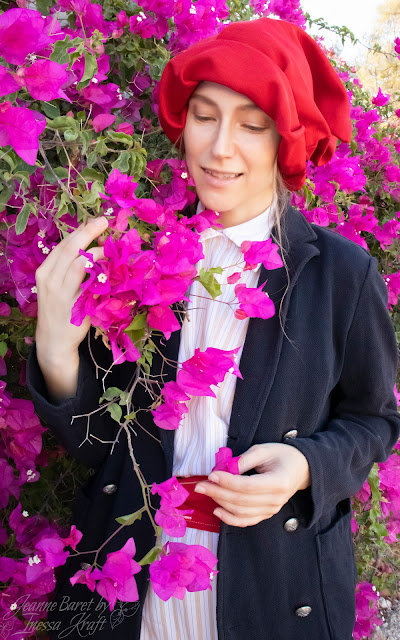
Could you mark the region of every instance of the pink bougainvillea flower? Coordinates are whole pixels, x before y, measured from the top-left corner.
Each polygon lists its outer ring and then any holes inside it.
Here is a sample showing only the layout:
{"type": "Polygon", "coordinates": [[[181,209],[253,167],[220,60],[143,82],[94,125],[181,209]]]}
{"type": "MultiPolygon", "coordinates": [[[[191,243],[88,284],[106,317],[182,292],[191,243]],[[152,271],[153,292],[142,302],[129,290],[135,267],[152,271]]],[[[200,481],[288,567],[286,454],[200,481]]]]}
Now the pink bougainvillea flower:
{"type": "Polygon", "coordinates": [[[272,317],[275,313],[275,309],[274,304],[269,297],[267,292],[261,291],[265,285],[265,282],[257,288],[247,288],[246,284],[241,283],[235,286],[235,293],[239,303],[239,308],[235,312],[235,316],[239,319],[243,319],[247,317],[257,317],[265,319],[272,317]]]}
{"type": "Polygon", "coordinates": [[[178,371],[177,378],[177,383],[187,394],[197,396],[207,396],[216,397],[210,385],[217,385],[224,380],[226,374],[229,372],[239,377],[242,377],[238,368],[234,360],[239,348],[230,351],[226,351],[209,347],[205,351],[201,352],[199,348],[195,349],[195,353],[193,357],[182,363],[182,368],[178,371]]]}
{"type": "Polygon", "coordinates": [[[241,456],[233,457],[232,454],[232,450],[227,447],[220,447],[215,456],[215,464],[211,471],[225,471],[238,476],[240,472],[238,463],[241,456]]]}
{"type": "Polygon", "coordinates": [[[35,548],[44,554],[45,561],[52,568],[64,565],[66,560],[70,554],[68,551],[64,551],[64,547],[65,545],[63,540],[57,536],[44,538],[35,543],[35,548]]]}
{"type": "Polygon", "coordinates": [[[3,302],[1,303],[0,304],[0,316],[9,316],[11,312],[11,308],[10,307],[7,303],[3,302]]]}
{"type": "Polygon", "coordinates": [[[388,104],[390,100],[390,94],[383,94],[381,88],[379,88],[379,90],[377,94],[372,100],[372,104],[373,104],[380,107],[384,106],[388,104]]]}
{"type": "Polygon", "coordinates": [[[123,547],[118,551],[107,554],[107,559],[101,571],[97,568],[92,572],[92,577],[98,581],[96,585],[96,590],[109,602],[111,611],[114,609],[117,599],[124,602],[136,602],[139,598],[136,582],[133,576],[141,570],[141,566],[137,562],[133,560],[136,550],[135,544],[133,538],[129,538],[123,547]]]}
{"type": "Polygon", "coordinates": [[[169,504],[172,506],[177,507],[183,504],[188,497],[189,493],[179,482],[175,476],[159,484],[153,483],[151,491],[152,495],[158,494],[161,498],[161,504],[169,504]]]}
{"type": "Polygon", "coordinates": [[[134,193],[138,185],[134,181],[134,179],[123,173],[115,167],[110,174],[106,182],[105,187],[106,192],[111,195],[100,194],[103,198],[108,200],[111,199],[115,201],[120,207],[127,208],[132,207],[136,200],[134,193]]]}
{"type": "Polygon", "coordinates": [[[187,590],[191,592],[211,589],[211,581],[216,572],[217,558],[207,549],[199,545],[187,545],[183,543],[167,542],[161,555],[150,566],[150,578],[154,592],[163,600],[167,601],[171,596],[182,600],[187,590]]]}
{"type": "Polygon", "coordinates": [[[116,128],[116,131],[124,133],[128,135],[133,135],[134,131],[133,125],[127,122],[122,122],[124,123],[120,123],[116,128]]]}
{"type": "Polygon", "coordinates": [[[180,324],[172,310],[169,307],[161,305],[158,305],[151,307],[147,316],[147,320],[150,327],[163,332],[167,340],[170,338],[172,332],[180,329],[181,328],[180,324]]]}
{"type": "Polygon", "coordinates": [[[9,63],[17,65],[23,64],[27,55],[36,51],[40,51],[52,42],[51,34],[62,31],[60,23],[52,16],[43,17],[39,11],[23,8],[12,8],[2,13],[0,17],[0,55],[9,63]]]}
{"type": "Polygon", "coordinates": [[[74,550],[76,550],[76,546],[77,546],[82,538],[82,533],[78,530],[77,530],[75,525],[72,525],[71,528],[69,536],[65,538],[62,538],[63,543],[65,546],[69,546],[74,550]]]}
{"type": "Polygon", "coordinates": [[[92,124],[95,131],[95,132],[99,132],[114,123],[116,116],[112,114],[109,114],[105,113],[103,114],[99,114],[93,118],[93,122],[92,124]]]}
{"type": "Polygon", "coordinates": [[[4,458],[0,458],[0,508],[3,509],[7,507],[9,500],[9,496],[12,495],[18,500],[19,496],[20,488],[14,475],[14,469],[4,458]]]}
{"type": "Polygon", "coordinates": [[[241,274],[240,272],[236,272],[231,275],[227,277],[227,283],[230,284],[234,284],[238,282],[241,276],[241,274]]]}
{"type": "Polygon", "coordinates": [[[364,581],[356,585],[356,618],[353,633],[353,640],[361,640],[370,637],[375,625],[380,626],[384,620],[378,615],[377,603],[378,601],[378,596],[376,592],[376,588],[370,583],[364,581]]]}
{"type": "Polygon", "coordinates": [[[142,198],[136,200],[133,206],[134,214],[140,219],[151,224],[157,224],[158,226],[162,225],[165,219],[165,214],[164,210],[162,206],[151,199],[142,198]]]}
{"type": "Polygon", "coordinates": [[[263,263],[266,269],[273,270],[283,266],[283,262],[278,253],[280,247],[274,243],[270,237],[266,241],[244,241],[241,245],[241,249],[244,255],[244,259],[246,263],[244,270],[254,269],[259,263],[263,263]]]}
{"type": "Polygon", "coordinates": [[[37,112],[23,107],[13,107],[10,102],[6,101],[0,105],[0,147],[11,145],[15,152],[29,165],[34,165],[36,161],[39,144],[39,137],[46,125],[46,118],[37,112]]]}
{"type": "Polygon", "coordinates": [[[71,101],[61,88],[68,80],[68,75],[66,69],[67,63],[61,65],[56,62],[49,60],[38,60],[28,67],[20,69],[17,73],[22,77],[27,89],[33,98],[38,100],[49,101],[57,98],[61,98],[71,103],[71,101]]]}
{"type": "Polygon", "coordinates": [[[185,403],[171,402],[167,401],[163,404],[158,406],[155,410],[150,410],[153,416],[154,422],[157,426],[166,430],[175,430],[179,428],[183,415],[188,413],[188,409],[185,403]]]}
{"type": "Polygon", "coordinates": [[[187,528],[187,523],[185,518],[193,513],[194,509],[185,510],[181,509],[177,509],[169,504],[164,504],[156,512],[154,518],[157,525],[161,526],[166,535],[179,538],[184,536],[187,528]]]}
{"type": "Polygon", "coordinates": [[[13,93],[19,90],[21,85],[14,77],[9,71],[9,70],[4,67],[0,65],[0,96],[2,97],[13,93]]]}
{"type": "Polygon", "coordinates": [[[93,593],[96,586],[96,582],[92,575],[93,567],[89,566],[86,570],[78,570],[70,579],[71,584],[74,585],[77,583],[85,584],[93,593]]]}
{"type": "Polygon", "coordinates": [[[400,56],[400,39],[398,36],[396,39],[395,37],[394,43],[395,47],[394,48],[396,53],[400,56]]]}

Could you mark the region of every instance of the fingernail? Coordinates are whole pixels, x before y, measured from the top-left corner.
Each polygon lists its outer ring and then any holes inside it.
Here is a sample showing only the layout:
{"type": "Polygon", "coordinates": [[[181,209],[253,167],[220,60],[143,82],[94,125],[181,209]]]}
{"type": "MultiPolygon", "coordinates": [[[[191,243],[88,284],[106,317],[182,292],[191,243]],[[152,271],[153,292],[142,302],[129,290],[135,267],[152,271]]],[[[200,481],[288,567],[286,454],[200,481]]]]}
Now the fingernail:
{"type": "Polygon", "coordinates": [[[213,511],[213,513],[216,517],[220,517],[221,515],[221,511],[220,513],[217,509],[213,511]]]}
{"type": "Polygon", "coordinates": [[[216,474],[212,473],[208,476],[208,480],[212,482],[218,483],[219,482],[219,478],[216,474]]]}
{"type": "Polygon", "coordinates": [[[197,485],[196,486],[194,490],[195,492],[203,494],[205,493],[205,488],[203,486],[197,485]]]}
{"type": "Polygon", "coordinates": [[[103,216],[101,217],[97,217],[95,220],[95,224],[99,226],[104,226],[104,221],[105,223],[106,221],[108,226],[108,222],[107,219],[103,216]]]}

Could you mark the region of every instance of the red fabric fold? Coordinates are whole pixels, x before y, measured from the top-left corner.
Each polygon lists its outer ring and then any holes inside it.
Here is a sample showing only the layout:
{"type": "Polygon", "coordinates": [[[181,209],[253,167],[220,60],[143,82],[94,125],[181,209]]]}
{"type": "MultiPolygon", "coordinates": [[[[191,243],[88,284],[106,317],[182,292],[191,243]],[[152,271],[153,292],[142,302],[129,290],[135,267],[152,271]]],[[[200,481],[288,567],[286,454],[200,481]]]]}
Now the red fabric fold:
{"type": "Polygon", "coordinates": [[[190,515],[185,517],[187,523],[187,527],[201,530],[219,533],[220,527],[220,519],[213,514],[214,509],[219,506],[213,499],[206,495],[197,493],[194,490],[198,482],[207,481],[208,477],[204,475],[199,476],[181,477],[176,478],[180,483],[189,493],[189,495],[184,503],[180,508],[185,509],[192,509],[195,511],[190,515]]]}

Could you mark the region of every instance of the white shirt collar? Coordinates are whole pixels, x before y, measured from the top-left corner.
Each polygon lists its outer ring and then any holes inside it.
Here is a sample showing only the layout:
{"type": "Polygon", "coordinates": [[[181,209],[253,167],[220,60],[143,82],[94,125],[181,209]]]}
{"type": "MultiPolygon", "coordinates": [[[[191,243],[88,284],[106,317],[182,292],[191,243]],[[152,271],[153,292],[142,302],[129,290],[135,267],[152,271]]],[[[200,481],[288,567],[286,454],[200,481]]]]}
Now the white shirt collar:
{"type": "MultiPolygon", "coordinates": [[[[201,239],[207,239],[222,235],[224,235],[234,242],[239,247],[244,240],[255,241],[266,240],[270,235],[274,222],[273,207],[271,206],[256,217],[234,226],[216,229],[210,228],[206,229],[201,232],[201,239]]],[[[205,209],[203,204],[199,201],[197,206],[196,215],[205,209]]]]}

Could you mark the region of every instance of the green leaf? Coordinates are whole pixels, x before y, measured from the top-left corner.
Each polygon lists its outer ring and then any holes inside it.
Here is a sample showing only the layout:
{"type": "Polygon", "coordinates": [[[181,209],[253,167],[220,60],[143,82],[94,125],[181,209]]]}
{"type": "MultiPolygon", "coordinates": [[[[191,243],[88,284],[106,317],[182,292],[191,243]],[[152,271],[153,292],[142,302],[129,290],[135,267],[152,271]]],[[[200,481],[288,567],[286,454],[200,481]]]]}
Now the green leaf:
{"type": "Polygon", "coordinates": [[[0,212],[4,211],[6,205],[15,191],[15,187],[12,187],[4,186],[3,189],[0,194],[0,212]]]}
{"type": "Polygon", "coordinates": [[[123,132],[118,132],[111,130],[107,130],[106,134],[108,138],[114,142],[122,142],[128,147],[132,147],[133,143],[132,136],[127,134],[123,132]]]}
{"type": "Polygon", "coordinates": [[[97,160],[97,153],[94,151],[93,151],[89,153],[87,157],[87,166],[88,168],[92,168],[95,164],[97,160]]]}
{"type": "Polygon", "coordinates": [[[52,102],[41,101],[40,104],[41,108],[47,117],[51,118],[55,118],[60,116],[60,112],[59,108],[56,104],[50,103],[52,102]]]}
{"type": "Polygon", "coordinates": [[[4,358],[5,355],[8,349],[8,347],[6,343],[4,342],[0,342],[0,357],[4,358]]]}
{"type": "Polygon", "coordinates": [[[30,213],[32,209],[32,205],[25,203],[21,209],[17,217],[15,225],[15,231],[16,235],[22,234],[25,230],[27,225],[30,213]]]}
{"type": "Polygon", "coordinates": [[[68,178],[68,174],[69,174],[68,170],[66,167],[56,166],[57,167],[53,167],[53,172],[47,169],[46,169],[44,173],[44,177],[47,183],[54,184],[58,183],[57,178],[58,178],[62,180],[68,178]]]}
{"type": "Polygon", "coordinates": [[[137,563],[141,566],[143,566],[149,564],[150,564],[155,561],[158,556],[162,550],[162,546],[156,545],[137,563]]]}
{"type": "Polygon", "coordinates": [[[121,151],[123,152],[118,153],[117,159],[112,162],[111,167],[119,169],[122,173],[128,173],[130,169],[130,152],[126,151],[121,151]]]}
{"type": "Polygon", "coordinates": [[[118,404],[114,403],[107,407],[107,410],[110,414],[113,420],[115,420],[119,424],[122,416],[122,409],[118,404]]]}
{"type": "Polygon", "coordinates": [[[98,70],[98,67],[96,57],[89,51],[85,48],[84,53],[85,66],[83,75],[80,82],[78,83],[77,88],[79,91],[89,85],[91,79],[94,77],[98,70]]]}
{"type": "Polygon", "coordinates": [[[93,181],[97,180],[101,182],[104,182],[104,175],[100,172],[94,169],[85,167],[81,172],[81,176],[87,181],[93,181]]]}
{"type": "Polygon", "coordinates": [[[126,515],[119,517],[118,516],[115,520],[120,524],[122,524],[127,526],[133,524],[136,520],[140,520],[141,519],[144,508],[142,507],[141,509],[131,514],[126,515]]]}
{"type": "Polygon", "coordinates": [[[48,121],[48,127],[58,130],[67,129],[74,129],[79,130],[79,123],[73,118],[69,116],[61,116],[48,121]]]}
{"type": "Polygon", "coordinates": [[[147,323],[147,314],[137,314],[133,319],[129,326],[124,330],[126,331],[137,330],[145,328],[147,323]]]}
{"type": "Polygon", "coordinates": [[[54,44],[53,51],[50,55],[50,59],[60,64],[70,62],[70,54],[68,54],[68,49],[74,48],[80,44],[83,45],[83,40],[80,38],[75,38],[71,40],[68,34],[64,40],[57,40],[54,44]]]}
{"type": "Polygon", "coordinates": [[[134,411],[126,415],[126,420],[129,421],[134,420],[136,416],[136,412],[134,411]]]}
{"type": "Polygon", "coordinates": [[[122,390],[116,387],[110,387],[106,389],[104,394],[103,394],[99,400],[99,402],[103,402],[104,400],[109,401],[119,396],[122,392],[122,390]]]}
{"type": "Polygon", "coordinates": [[[63,134],[66,141],[73,141],[77,139],[79,135],[79,132],[70,128],[66,128],[68,129],[65,129],[63,134]]]}
{"type": "Polygon", "coordinates": [[[129,392],[125,391],[123,391],[120,393],[120,397],[119,404],[122,406],[126,406],[127,404],[128,399],[129,395],[129,392]]]}
{"type": "Polygon", "coordinates": [[[214,268],[207,271],[204,270],[202,267],[198,275],[195,279],[200,282],[212,297],[214,299],[222,293],[221,286],[215,277],[214,272],[220,273],[223,271],[214,271],[219,268],[214,268]]]}

